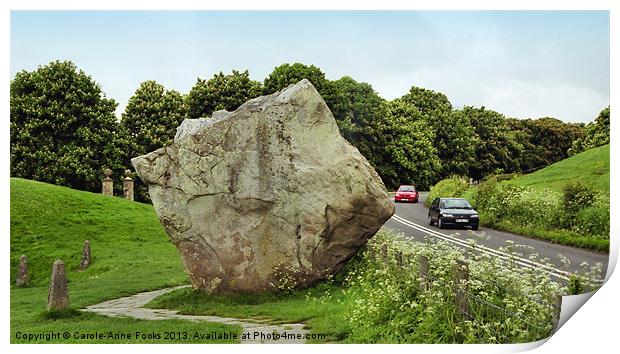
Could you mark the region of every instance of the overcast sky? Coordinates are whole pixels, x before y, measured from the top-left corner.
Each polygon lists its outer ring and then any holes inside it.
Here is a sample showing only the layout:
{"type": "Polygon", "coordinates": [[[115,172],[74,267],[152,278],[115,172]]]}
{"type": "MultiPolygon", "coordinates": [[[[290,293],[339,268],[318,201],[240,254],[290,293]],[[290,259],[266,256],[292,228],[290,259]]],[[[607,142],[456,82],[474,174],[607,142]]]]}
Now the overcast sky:
{"type": "Polygon", "coordinates": [[[609,15],[607,11],[567,12],[324,12],[57,12],[11,12],[11,78],[20,70],[33,70],[54,60],[71,60],[100,84],[107,96],[117,100],[120,114],[141,81],[155,80],[167,87],[187,94],[198,77],[209,78],[216,72],[249,69],[251,78],[262,81],[278,64],[298,62],[317,65],[333,80],[348,75],[357,80],[370,83],[383,98],[390,99],[402,96],[413,85],[440,91],[446,94],[456,108],[464,105],[483,106],[517,118],[556,117],[566,121],[589,122],[609,103],[609,15]]]}

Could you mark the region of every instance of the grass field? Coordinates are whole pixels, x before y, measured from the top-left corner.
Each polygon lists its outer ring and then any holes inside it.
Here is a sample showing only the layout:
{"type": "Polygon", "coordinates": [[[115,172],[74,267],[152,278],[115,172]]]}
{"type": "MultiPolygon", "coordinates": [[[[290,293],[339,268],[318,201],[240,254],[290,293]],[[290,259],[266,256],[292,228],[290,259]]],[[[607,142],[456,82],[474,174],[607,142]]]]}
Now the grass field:
{"type": "MultiPolygon", "coordinates": [[[[152,206],[100,195],[22,179],[11,179],[11,233],[10,237],[11,295],[11,343],[22,343],[26,341],[16,339],[17,333],[39,333],[52,331],[87,332],[122,332],[161,333],[165,331],[240,332],[240,327],[206,323],[194,323],[176,320],[147,322],[130,319],[109,318],[90,313],[53,320],[44,316],[51,268],[53,260],[60,259],[65,263],[68,276],[71,307],[78,308],[134,293],[187,283],[187,278],[176,250],[162,228],[152,206]],[[31,280],[29,287],[17,288],[13,286],[19,257],[24,254],[28,257],[31,280]],[[83,272],[78,272],[83,240],[90,240],[93,260],[90,267],[83,272]]],[[[165,343],[163,339],[139,339],[129,340],[53,340],[57,343],[75,342],[86,343],[110,342],[149,343],[165,343]]],[[[38,342],[48,342],[41,338],[38,342]]]]}
{"type": "Polygon", "coordinates": [[[610,184],[610,146],[606,145],[599,147],[590,149],[574,156],[558,162],[533,173],[517,177],[506,182],[523,187],[546,188],[559,192],[567,182],[578,181],[586,184],[603,193],[609,194],[610,184]]]}

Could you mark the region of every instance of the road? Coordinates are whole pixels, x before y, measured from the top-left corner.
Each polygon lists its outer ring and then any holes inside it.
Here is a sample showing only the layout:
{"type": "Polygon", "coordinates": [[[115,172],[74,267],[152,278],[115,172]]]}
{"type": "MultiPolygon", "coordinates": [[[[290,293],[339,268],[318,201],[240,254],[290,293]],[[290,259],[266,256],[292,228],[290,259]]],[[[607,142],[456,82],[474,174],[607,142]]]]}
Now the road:
{"type": "MultiPolygon", "coordinates": [[[[516,263],[524,267],[535,268],[546,271],[557,280],[567,280],[570,274],[579,270],[583,273],[582,263],[586,261],[590,266],[600,262],[603,267],[602,278],[606,274],[608,259],[608,254],[600,253],[574,247],[556,244],[541,240],[486,228],[481,226],[476,234],[486,236],[477,240],[477,245],[481,245],[479,251],[498,257],[512,257],[507,253],[498,250],[502,247],[509,246],[510,240],[516,245],[521,245],[526,247],[518,247],[518,251],[522,256],[512,256],[516,263]],[[542,259],[546,258],[551,266],[547,266],[540,261],[534,262],[528,259],[528,255],[537,253],[542,259]],[[559,254],[569,260],[569,265],[564,265],[559,254]]],[[[421,192],[419,203],[396,203],[396,211],[394,216],[385,223],[385,227],[403,234],[414,242],[426,242],[425,238],[445,241],[462,248],[468,248],[467,239],[477,238],[469,230],[461,229],[440,229],[436,226],[430,226],[427,219],[428,211],[424,204],[427,193],[421,192]]]]}

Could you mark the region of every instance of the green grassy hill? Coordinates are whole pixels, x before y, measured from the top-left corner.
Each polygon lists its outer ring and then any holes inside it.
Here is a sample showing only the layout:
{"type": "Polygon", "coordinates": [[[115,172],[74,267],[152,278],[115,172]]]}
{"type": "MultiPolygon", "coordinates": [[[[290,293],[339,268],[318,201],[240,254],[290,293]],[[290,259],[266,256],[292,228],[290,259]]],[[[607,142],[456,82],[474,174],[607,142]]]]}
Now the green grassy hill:
{"type": "Polygon", "coordinates": [[[560,161],[530,174],[517,177],[506,183],[515,184],[524,187],[542,187],[551,189],[559,192],[567,182],[575,181],[579,181],[589,185],[597,190],[609,194],[610,176],[610,145],[606,145],[585,151],[574,156],[560,161]]]}
{"type": "Polygon", "coordinates": [[[489,206],[481,211],[481,221],[487,226],[524,235],[541,238],[554,242],[606,252],[609,248],[609,201],[610,179],[610,146],[606,145],[588,150],[527,175],[518,176],[510,180],[501,182],[498,187],[510,185],[515,185],[525,189],[517,195],[503,194],[502,189],[498,189],[496,199],[507,196],[502,202],[489,206]],[[590,187],[598,193],[592,205],[585,205],[578,211],[570,215],[563,205],[563,187],[572,182],[579,182],[590,187]],[[498,214],[493,210],[503,210],[498,214]]]}
{"type": "Polygon", "coordinates": [[[50,330],[77,330],[84,328],[109,331],[114,329],[146,331],[150,330],[207,329],[236,331],[237,327],[209,324],[197,324],[180,321],[157,321],[147,322],[128,319],[113,319],[91,314],[82,314],[75,318],[52,321],[41,316],[45,308],[52,263],[60,258],[65,264],[68,277],[71,307],[76,308],[135,293],[187,283],[187,277],[176,249],[162,228],[152,206],[111,197],[28,180],[12,178],[10,182],[11,202],[10,219],[11,313],[11,341],[16,343],[15,331],[28,332],[50,330]],[[27,256],[31,279],[30,286],[25,288],[14,287],[19,256],[23,254],[27,256]],[[90,241],[92,252],[92,264],[86,271],[78,271],[84,239],[90,241]]]}
{"type": "MultiPolygon", "coordinates": [[[[16,270],[19,256],[24,253],[27,257],[33,286],[48,285],[51,265],[55,259],[62,259],[69,273],[70,280],[74,281],[97,278],[100,283],[123,276],[136,282],[135,287],[140,287],[140,283],[148,279],[143,285],[147,287],[156,279],[164,283],[174,284],[182,282],[186,279],[179,256],[159,222],[152,206],[128,201],[121,198],[106,197],[99,194],[78,191],[68,188],[22,179],[11,179],[11,267],[16,270]],[[90,240],[94,264],[85,272],[77,272],[84,240],[90,240]]],[[[15,281],[15,270],[11,275],[11,280],[15,281]]]]}

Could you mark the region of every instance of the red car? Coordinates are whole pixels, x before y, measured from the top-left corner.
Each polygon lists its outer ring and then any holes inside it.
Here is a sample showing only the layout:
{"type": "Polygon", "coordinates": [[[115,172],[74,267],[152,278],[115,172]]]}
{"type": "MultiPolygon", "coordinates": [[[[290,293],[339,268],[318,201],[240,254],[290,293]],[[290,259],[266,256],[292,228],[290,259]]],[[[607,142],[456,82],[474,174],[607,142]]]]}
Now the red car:
{"type": "Polygon", "coordinates": [[[417,203],[418,201],[418,193],[414,185],[401,185],[396,192],[394,200],[396,201],[394,202],[410,202],[417,203]]]}

